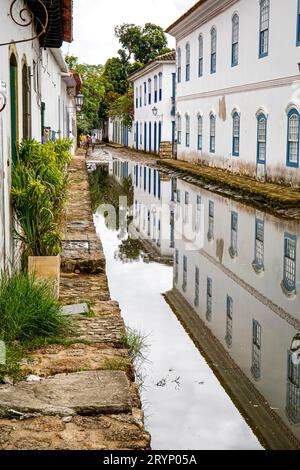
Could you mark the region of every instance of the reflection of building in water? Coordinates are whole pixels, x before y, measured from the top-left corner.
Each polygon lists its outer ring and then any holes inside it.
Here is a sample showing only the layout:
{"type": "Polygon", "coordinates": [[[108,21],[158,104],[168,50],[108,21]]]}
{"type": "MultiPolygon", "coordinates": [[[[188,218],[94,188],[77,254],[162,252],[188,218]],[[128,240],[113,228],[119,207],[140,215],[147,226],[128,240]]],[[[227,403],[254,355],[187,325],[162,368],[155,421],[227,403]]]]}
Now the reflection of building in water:
{"type": "MultiPolygon", "coordinates": [[[[174,289],[166,298],[175,305],[180,293],[197,314],[197,318],[202,320],[222,346],[220,350],[225,361],[228,352],[233,362],[233,370],[237,366],[249,381],[248,393],[252,385],[270,405],[269,410],[276,413],[295,436],[300,440],[300,367],[296,351],[300,354],[300,278],[298,241],[300,233],[300,226],[293,222],[283,221],[186,183],[179,180],[177,184],[177,206],[175,210],[175,244],[174,289]]],[[[257,424],[255,420],[260,432],[264,435],[263,423],[257,424]]],[[[177,313],[184,316],[182,306],[177,313]]],[[[247,405],[241,410],[248,414],[247,405]]],[[[241,403],[243,399],[239,395],[236,400],[241,403]]],[[[230,395],[230,382],[226,386],[230,395]]],[[[205,352],[209,358],[210,352],[207,348],[205,352]]],[[[193,333],[193,325],[189,328],[193,333]]]]}

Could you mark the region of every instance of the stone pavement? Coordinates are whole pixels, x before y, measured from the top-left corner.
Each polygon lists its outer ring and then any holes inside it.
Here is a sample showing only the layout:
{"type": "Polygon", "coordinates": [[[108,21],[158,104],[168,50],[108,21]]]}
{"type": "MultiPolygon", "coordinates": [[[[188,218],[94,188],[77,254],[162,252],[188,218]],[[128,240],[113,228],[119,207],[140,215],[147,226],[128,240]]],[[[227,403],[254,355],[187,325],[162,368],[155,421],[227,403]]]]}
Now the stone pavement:
{"type": "Polygon", "coordinates": [[[64,305],[87,303],[91,310],[90,316],[76,315],[70,316],[71,327],[68,342],[64,345],[52,345],[36,350],[22,362],[22,368],[31,381],[0,386],[0,450],[60,450],[142,450],[150,448],[150,437],[144,427],[144,418],[139,395],[139,388],[134,381],[134,371],[132,362],[127,351],[122,344],[124,325],[118,303],[111,300],[105,269],[105,259],[100,241],[96,234],[93,219],[84,153],[80,150],[72,161],[70,169],[70,181],[67,206],[65,235],[62,244],[62,254],[60,296],[64,305]]]}

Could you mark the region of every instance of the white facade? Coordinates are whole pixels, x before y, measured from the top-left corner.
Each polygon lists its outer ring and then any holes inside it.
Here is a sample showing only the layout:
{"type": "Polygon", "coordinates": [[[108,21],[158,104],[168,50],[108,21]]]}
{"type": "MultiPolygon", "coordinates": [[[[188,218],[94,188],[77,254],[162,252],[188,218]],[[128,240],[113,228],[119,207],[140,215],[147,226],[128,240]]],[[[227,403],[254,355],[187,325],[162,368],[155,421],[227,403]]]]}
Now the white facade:
{"type": "Polygon", "coordinates": [[[108,124],[108,139],[110,143],[116,144],[131,148],[133,147],[133,133],[132,129],[129,129],[125,126],[120,118],[110,118],[108,124]]]}
{"type": "Polygon", "coordinates": [[[175,139],[175,76],[176,72],[175,57],[175,53],[172,52],[161,56],[133,74],[130,78],[133,84],[134,94],[134,115],[133,138],[133,146],[136,150],[140,150],[151,153],[159,154],[161,142],[165,142],[174,145],[175,139]]]}
{"type": "MultiPolygon", "coordinates": [[[[60,135],[74,139],[74,151],[76,143],[76,116],[73,97],[75,93],[76,83],[70,74],[60,51],[53,49],[41,49],[38,38],[30,41],[0,46],[0,110],[0,271],[14,263],[15,257],[12,230],[13,223],[10,202],[11,169],[15,156],[16,143],[20,142],[23,138],[33,138],[38,141],[42,141],[42,125],[54,132],[47,135],[56,138],[60,135]]],[[[18,26],[9,15],[10,7],[12,2],[8,0],[2,0],[0,8],[1,27],[0,32],[0,44],[12,41],[21,41],[37,36],[32,26],[18,26]]],[[[19,12],[26,5],[21,1],[14,6],[14,18],[20,21],[19,12]]]]}
{"type": "Polygon", "coordinates": [[[177,40],[177,73],[178,159],[193,161],[203,159],[212,165],[236,169],[243,173],[278,178],[283,176],[292,181],[299,181],[299,120],[300,105],[299,82],[300,9],[298,0],[283,1],[276,0],[206,0],[198,3],[167,30],[177,40]]]}

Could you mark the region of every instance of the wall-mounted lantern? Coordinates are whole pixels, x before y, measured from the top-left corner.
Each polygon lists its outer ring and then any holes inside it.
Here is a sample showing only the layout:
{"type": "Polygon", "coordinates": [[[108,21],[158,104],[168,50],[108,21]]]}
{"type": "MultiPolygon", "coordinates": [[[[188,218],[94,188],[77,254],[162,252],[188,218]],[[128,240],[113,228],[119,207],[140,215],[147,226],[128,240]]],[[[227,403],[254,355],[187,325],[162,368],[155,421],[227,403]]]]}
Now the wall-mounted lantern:
{"type": "Polygon", "coordinates": [[[79,94],[77,95],[76,95],[74,99],[77,112],[80,113],[83,107],[84,100],[84,96],[83,94],[79,94]]]}
{"type": "Polygon", "coordinates": [[[154,108],[152,110],[153,115],[156,117],[158,113],[158,109],[154,106],[154,108]]]}

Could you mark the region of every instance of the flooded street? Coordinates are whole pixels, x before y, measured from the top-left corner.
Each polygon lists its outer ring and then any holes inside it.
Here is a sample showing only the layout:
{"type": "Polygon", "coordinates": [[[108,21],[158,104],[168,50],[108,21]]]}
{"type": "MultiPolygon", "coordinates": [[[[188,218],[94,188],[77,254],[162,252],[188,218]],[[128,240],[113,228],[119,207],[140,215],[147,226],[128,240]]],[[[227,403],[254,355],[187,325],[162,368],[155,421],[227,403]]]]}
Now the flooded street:
{"type": "Polygon", "coordinates": [[[142,367],[142,395],[147,429],[152,435],[152,449],[259,449],[284,446],[297,447],[300,434],[300,368],[293,353],[300,347],[299,326],[298,268],[296,245],[300,230],[295,222],[283,221],[160,172],[155,168],[106,153],[99,156],[109,164],[110,178],[121,185],[130,178],[133,185],[133,215],[128,237],[120,227],[108,228],[103,211],[97,209],[94,216],[98,234],[102,241],[107,263],[107,274],[112,298],[119,302],[126,325],[144,334],[148,345],[146,353],[147,358],[142,367]],[[139,239],[139,248],[133,252],[126,250],[128,239],[139,239]]]}

